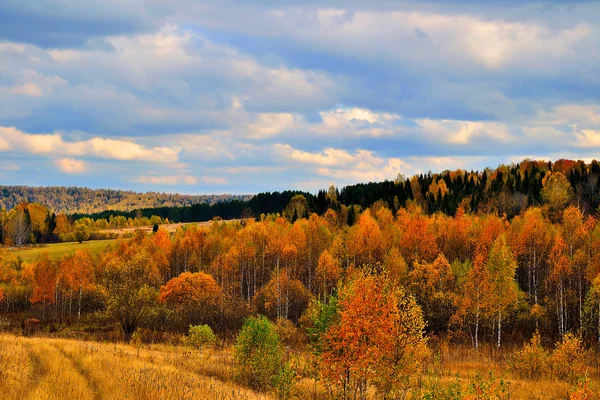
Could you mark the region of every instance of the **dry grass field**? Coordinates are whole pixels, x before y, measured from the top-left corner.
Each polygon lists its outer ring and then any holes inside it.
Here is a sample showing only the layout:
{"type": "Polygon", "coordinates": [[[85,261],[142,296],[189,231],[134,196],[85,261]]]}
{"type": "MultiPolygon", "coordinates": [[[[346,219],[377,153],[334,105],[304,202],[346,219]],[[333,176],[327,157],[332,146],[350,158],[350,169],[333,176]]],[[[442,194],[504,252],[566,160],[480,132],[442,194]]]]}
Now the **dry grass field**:
{"type": "MultiPolygon", "coordinates": [[[[189,347],[163,344],[145,345],[138,349],[133,345],[91,342],[68,339],[0,335],[0,391],[3,399],[227,399],[272,399],[269,394],[256,392],[233,383],[231,348],[206,350],[202,353],[189,347]]],[[[419,387],[406,393],[406,398],[439,398],[433,393],[448,393],[447,388],[458,384],[466,394],[479,381],[483,389],[490,386],[499,386],[501,381],[506,389],[503,396],[468,396],[474,399],[567,399],[573,385],[557,380],[524,380],[516,378],[507,372],[507,365],[495,357],[494,361],[482,351],[477,355],[466,347],[456,347],[445,352],[419,380],[419,387]],[[494,378],[489,378],[490,371],[494,378]]],[[[314,381],[307,376],[299,376],[295,398],[314,398],[314,381]]],[[[598,393],[600,387],[597,371],[590,374],[591,388],[598,393]]],[[[324,388],[320,386],[316,387],[318,399],[330,398],[324,388]]]]}
{"type": "Polygon", "coordinates": [[[139,349],[129,345],[86,342],[66,339],[30,338],[2,335],[0,339],[0,393],[2,399],[79,399],[237,399],[269,399],[268,395],[254,392],[230,383],[230,361],[226,352],[213,351],[202,356],[197,352],[187,348],[162,345],[146,347],[139,349]]]}

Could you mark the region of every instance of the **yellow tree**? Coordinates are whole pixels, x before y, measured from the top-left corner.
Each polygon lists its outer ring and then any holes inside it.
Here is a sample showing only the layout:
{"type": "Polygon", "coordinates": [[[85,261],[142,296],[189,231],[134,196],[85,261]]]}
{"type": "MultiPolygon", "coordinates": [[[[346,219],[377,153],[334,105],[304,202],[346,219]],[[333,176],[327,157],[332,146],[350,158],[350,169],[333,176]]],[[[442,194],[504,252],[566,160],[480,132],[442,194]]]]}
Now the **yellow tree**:
{"type": "Polygon", "coordinates": [[[494,242],[490,251],[487,264],[487,273],[489,281],[488,291],[486,299],[489,304],[488,308],[489,312],[497,315],[497,347],[500,347],[501,341],[501,326],[502,317],[513,303],[517,300],[519,293],[518,285],[515,279],[515,275],[517,264],[513,254],[506,242],[505,236],[501,235],[494,242]]]}
{"type": "Polygon", "coordinates": [[[542,197],[548,206],[550,216],[554,221],[558,221],[563,211],[573,197],[573,189],[567,178],[560,172],[548,172],[542,181],[543,187],[541,193],[542,197]]]}
{"type": "Polygon", "coordinates": [[[383,266],[390,279],[394,282],[403,286],[406,286],[408,283],[408,267],[406,262],[402,256],[398,248],[394,247],[384,256],[383,266]]]}
{"type": "Polygon", "coordinates": [[[559,234],[555,239],[550,255],[550,264],[552,268],[549,278],[549,283],[555,288],[556,292],[558,332],[561,337],[567,332],[567,324],[566,285],[568,279],[572,272],[572,266],[567,254],[567,249],[564,241],[559,234]]]}
{"type": "Polygon", "coordinates": [[[107,263],[100,272],[100,281],[107,300],[107,312],[120,323],[125,339],[128,342],[144,316],[155,303],[157,292],[157,287],[160,281],[160,274],[150,254],[143,249],[137,249],[122,257],[112,255],[107,263]]]}
{"type": "Polygon", "coordinates": [[[562,215],[562,235],[566,248],[566,252],[570,262],[577,287],[578,299],[579,320],[581,321],[583,314],[583,297],[586,290],[585,286],[585,275],[589,258],[589,254],[586,248],[589,238],[589,231],[590,226],[584,221],[584,217],[581,211],[575,207],[571,206],[566,208],[562,215]]]}
{"type": "Polygon", "coordinates": [[[423,309],[423,312],[428,323],[428,327],[435,332],[441,332],[446,329],[449,321],[454,312],[455,294],[455,287],[454,278],[451,267],[444,255],[440,254],[432,263],[415,263],[414,269],[409,274],[410,289],[423,309]]]}
{"type": "Polygon", "coordinates": [[[405,261],[406,261],[410,268],[413,266],[414,262],[433,261],[438,253],[437,243],[434,236],[429,229],[429,219],[418,206],[413,206],[406,209],[402,209],[398,212],[396,223],[400,231],[400,237],[399,248],[405,261]]]}
{"type": "Polygon", "coordinates": [[[467,278],[463,285],[463,289],[461,295],[457,298],[456,303],[457,310],[453,318],[457,324],[462,325],[466,324],[472,337],[473,347],[478,351],[479,343],[479,329],[482,317],[487,312],[487,306],[486,295],[489,289],[489,280],[485,264],[485,258],[480,254],[476,254],[472,265],[467,274],[467,278]]]}
{"type": "Polygon", "coordinates": [[[359,216],[358,223],[350,228],[349,248],[352,255],[354,265],[373,264],[382,261],[383,255],[383,237],[379,226],[371,215],[370,210],[366,210],[359,216]]]}
{"type": "Polygon", "coordinates": [[[318,297],[324,301],[332,295],[337,283],[341,276],[342,271],[337,260],[333,258],[331,254],[326,249],[319,258],[316,273],[316,278],[318,289],[318,297]]]}
{"type": "Polygon", "coordinates": [[[55,228],[53,233],[56,235],[67,233],[71,231],[71,226],[69,221],[67,217],[64,213],[60,213],[56,215],[55,224],[55,228]]]}
{"type": "MultiPolygon", "coordinates": [[[[60,267],[61,273],[67,284],[72,294],[76,290],[78,293],[78,320],[81,316],[82,300],[82,295],[84,290],[89,289],[93,287],[94,269],[94,262],[89,251],[78,250],[72,255],[68,255],[63,258],[60,263],[60,267]]],[[[73,297],[70,294],[70,299],[73,297]]],[[[70,308],[69,312],[71,312],[71,306],[70,308]]]]}
{"type": "Polygon", "coordinates": [[[523,272],[526,276],[520,280],[521,283],[526,282],[527,294],[530,305],[537,305],[539,301],[541,285],[547,273],[547,265],[546,261],[550,250],[549,245],[552,239],[549,224],[544,218],[541,208],[530,208],[522,215],[514,218],[511,227],[510,243],[523,272]]]}

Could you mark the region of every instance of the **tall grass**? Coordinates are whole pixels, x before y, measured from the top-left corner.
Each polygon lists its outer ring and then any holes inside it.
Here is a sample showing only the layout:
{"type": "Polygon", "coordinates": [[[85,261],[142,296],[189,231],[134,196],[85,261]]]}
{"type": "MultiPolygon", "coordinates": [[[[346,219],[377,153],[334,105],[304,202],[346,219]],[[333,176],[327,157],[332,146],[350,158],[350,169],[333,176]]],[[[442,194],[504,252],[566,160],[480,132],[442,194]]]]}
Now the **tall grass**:
{"type": "MultiPolygon", "coordinates": [[[[243,399],[251,400],[272,398],[269,394],[256,392],[234,383],[232,352],[230,347],[206,350],[201,353],[191,347],[162,344],[144,345],[140,348],[124,344],[102,343],[68,339],[0,335],[0,396],[1,400],[22,399],[243,399]]],[[[478,353],[468,346],[442,343],[432,345],[432,356],[425,373],[419,378],[419,386],[406,393],[406,399],[447,398],[453,388],[460,388],[463,395],[478,390],[502,390],[510,397],[493,398],[529,399],[568,398],[574,384],[552,378],[524,379],[509,371],[513,350],[507,348],[499,351],[492,346],[482,346],[478,353]]],[[[297,398],[330,399],[328,392],[319,382],[315,385],[307,353],[301,350],[292,364],[298,373],[295,394],[297,398]]],[[[595,394],[600,390],[600,377],[596,368],[590,368],[588,386],[595,394]]]]}
{"type": "Polygon", "coordinates": [[[133,346],[84,342],[64,339],[26,338],[2,335],[0,339],[0,391],[3,399],[190,399],[269,399],[268,395],[254,392],[229,382],[230,370],[228,354],[220,351],[214,351],[203,357],[196,351],[162,345],[138,350],[133,346]]]}

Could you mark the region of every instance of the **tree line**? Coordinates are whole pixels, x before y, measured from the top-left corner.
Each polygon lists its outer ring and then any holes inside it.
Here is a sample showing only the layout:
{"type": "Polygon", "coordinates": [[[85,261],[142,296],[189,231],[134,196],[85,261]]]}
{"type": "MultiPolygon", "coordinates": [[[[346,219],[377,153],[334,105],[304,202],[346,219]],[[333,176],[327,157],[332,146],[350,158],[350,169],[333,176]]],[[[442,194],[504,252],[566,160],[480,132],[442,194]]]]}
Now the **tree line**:
{"type": "Polygon", "coordinates": [[[47,187],[11,186],[0,186],[0,207],[9,210],[24,202],[31,203],[42,203],[55,213],[95,213],[109,209],[116,210],[131,210],[152,207],[165,207],[186,206],[199,203],[213,204],[233,200],[247,200],[253,196],[247,195],[189,195],[152,192],[140,193],[129,191],[106,189],[94,189],[75,187],[52,186],[47,187]]]}
{"type": "Polygon", "coordinates": [[[571,187],[570,199],[586,213],[596,213],[600,202],[600,166],[595,160],[588,164],[582,161],[562,160],[553,162],[525,160],[517,164],[501,165],[497,168],[478,171],[457,170],[415,175],[409,178],[399,174],[393,181],[362,183],[346,186],[340,189],[332,186],[315,194],[298,191],[268,192],[258,194],[249,199],[236,199],[209,204],[205,203],[179,207],[168,206],[144,208],[140,210],[122,211],[105,210],[90,214],[75,213],[73,219],[84,217],[95,219],[103,219],[119,215],[128,218],[140,213],[147,217],[155,215],[177,222],[193,222],[208,221],[215,217],[226,219],[257,217],[263,214],[280,213],[285,209],[292,197],[302,195],[306,201],[306,213],[316,213],[322,216],[329,208],[338,211],[343,205],[349,209],[349,224],[353,224],[356,219],[356,213],[369,207],[379,201],[384,201],[394,213],[411,201],[417,202],[427,214],[441,212],[453,216],[459,208],[476,212],[494,212],[512,218],[529,207],[542,205],[547,202],[542,193],[544,180],[553,173],[560,173],[566,179],[562,183],[571,187]]]}
{"type": "Polygon", "coordinates": [[[170,221],[154,215],[148,218],[143,216],[139,213],[134,213],[133,217],[116,216],[112,215],[105,219],[80,218],[75,220],[72,216],[68,216],[64,213],[55,214],[42,204],[25,202],[19,204],[9,211],[0,210],[0,244],[7,246],[20,247],[29,244],[82,241],[90,239],[107,239],[118,235],[102,232],[107,229],[132,228],[152,225],[156,227],[162,224],[170,221]]]}
{"type": "MultiPolygon", "coordinates": [[[[70,306],[73,294],[78,291],[84,312],[105,309],[113,304],[106,296],[111,293],[110,285],[102,286],[108,269],[119,289],[137,294],[143,285],[150,294],[164,286],[164,293],[171,293],[176,302],[187,296],[193,299],[212,293],[222,297],[211,322],[223,328],[237,326],[240,316],[248,312],[257,312],[274,319],[283,318],[298,323],[312,299],[327,301],[337,293],[339,283],[357,269],[386,273],[414,296],[423,311],[429,333],[449,333],[470,341],[476,349],[481,340],[493,340],[500,346],[505,336],[525,337],[537,329],[557,338],[569,332],[580,332],[600,343],[600,262],[600,227],[595,217],[585,214],[577,207],[564,203],[561,210],[552,209],[551,204],[529,208],[511,220],[493,213],[471,213],[459,207],[454,217],[439,213],[427,215],[417,203],[411,202],[394,214],[382,201],[359,213],[355,225],[347,225],[347,209],[293,220],[298,213],[288,206],[287,213],[233,223],[215,222],[208,228],[188,227],[171,236],[163,229],[148,237],[141,232],[129,241],[122,241],[114,248],[98,255],[82,252],[55,261],[46,256],[31,264],[23,263],[6,251],[2,253],[3,274],[0,280],[7,312],[39,312],[40,298],[56,318],[72,317],[70,306]],[[72,263],[88,266],[82,275],[90,280],[89,285],[71,286],[72,263]],[[215,291],[207,290],[198,274],[217,285],[215,291]],[[199,292],[191,294],[177,293],[177,288],[199,292]]],[[[192,302],[188,309],[181,309],[174,303],[168,310],[177,310],[171,328],[201,322],[209,315],[192,302]]],[[[547,179],[541,192],[552,191],[553,180],[547,179]]]]}

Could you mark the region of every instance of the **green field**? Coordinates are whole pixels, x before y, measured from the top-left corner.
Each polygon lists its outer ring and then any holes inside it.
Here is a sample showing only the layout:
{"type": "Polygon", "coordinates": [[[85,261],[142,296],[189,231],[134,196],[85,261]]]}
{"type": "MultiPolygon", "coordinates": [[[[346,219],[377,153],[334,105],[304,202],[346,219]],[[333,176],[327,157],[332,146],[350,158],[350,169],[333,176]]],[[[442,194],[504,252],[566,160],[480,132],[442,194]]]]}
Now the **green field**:
{"type": "Polygon", "coordinates": [[[107,240],[101,240],[89,241],[81,243],[75,242],[50,244],[31,248],[15,250],[12,251],[14,255],[20,256],[24,261],[29,262],[35,260],[38,256],[40,254],[47,251],[53,259],[57,259],[66,254],[73,253],[77,250],[89,250],[94,253],[102,251],[109,245],[116,243],[118,239],[109,239],[107,240]]]}

